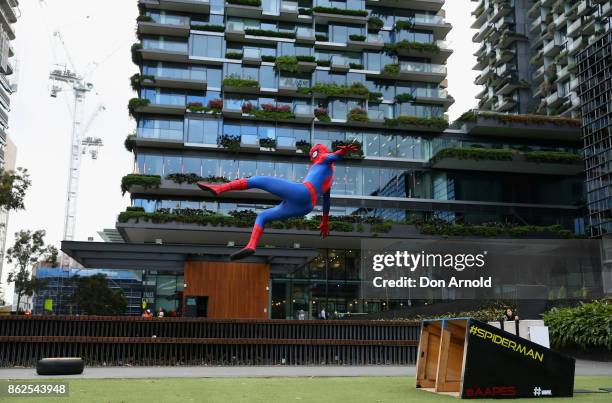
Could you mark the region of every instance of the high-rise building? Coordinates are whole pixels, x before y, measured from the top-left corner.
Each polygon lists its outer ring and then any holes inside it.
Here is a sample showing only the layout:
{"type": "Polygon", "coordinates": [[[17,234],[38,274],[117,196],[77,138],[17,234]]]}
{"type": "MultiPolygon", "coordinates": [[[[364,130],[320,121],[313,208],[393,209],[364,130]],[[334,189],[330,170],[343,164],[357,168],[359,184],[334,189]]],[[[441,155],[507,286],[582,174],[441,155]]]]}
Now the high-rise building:
{"type": "Polygon", "coordinates": [[[586,171],[586,183],[587,201],[590,235],[596,237],[612,232],[612,171],[611,167],[612,159],[612,30],[609,30],[578,55],[578,73],[580,80],[580,94],[582,102],[582,112],[584,147],[586,171]]]}
{"type": "Polygon", "coordinates": [[[451,28],[445,21],[442,0],[316,1],[241,0],[213,1],[139,1],[138,41],[131,50],[140,72],[131,79],[138,96],[128,106],[138,126],[124,144],[134,155],[134,172],[123,177],[122,188],[131,194],[131,206],[119,216],[116,227],[126,243],[63,242],[62,249],[86,267],[141,268],[148,302],[171,311],[180,307],[204,312],[208,308],[225,317],[240,315],[257,300],[265,302],[265,318],[296,318],[301,309],[312,319],[323,306],[330,313],[366,313],[415,302],[366,299],[361,292],[360,255],[361,241],[373,238],[427,238],[464,231],[474,236],[537,232],[554,237],[583,232],[583,213],[579,203],[584,195],[579,120],[560,118],[509,120],[505,115],[470,112],[449,130],[444,112],[453,101],[446,91],[446,61],[451,52],[443,41],[451,28]],[[244,291],[231,295],[227,284],[243,274],[240,267],[199,262],[227,259],[228,250],[247,243],[254,214],[279,202],[275,196],[258,190],[234,191],[215,197],[198,189],[195,181],[221,182],[263,174],[301,182],[309,167],[309,147],[320,142],[331,149],[352,142],[361,146],[361,153],[336,164],[331,196],[332,235],[322,241],[317,230],[321,206],[304,218],[268,224],[255,258],[271,261],[264,293],[241,301],[244,291]],[[290,264],[306,256],[315,259],[298,269],[290,264]],[[204,281],[210,270],[227,270],[204,281]],[[192,291],[199,285],[210,287],[205,291],[192,291]],[[219,298],[227,309],[218,313],[219,298]]]}
{"type": "Polygon", "coordinates": [[[484,87],[478,95],[480,110],[526,114],[534,113],[552,116],[578,117],[580,112],[580,101],[577,89],[578,84],[576,56],[610,26],[611,6],[608,0],[472,0],[479,2],[473,13],[475,20],[472,27],[479,30],[473,37],[473,41],[481,45],[476,53],[477,63],[473,69],[480,71],[475,83],[484,87]]]}
{"type": "MultiPolygon", "coordinates": [[[[0,0],[0,170],[15,170],[16,146],[9,140],[7,132],[8,126],[8,114],[10,110],[10,96],[15,89],[17,87],[11,83],[8,77],[13,73],[13,66],[10,59],[14,54],[14,52],[10,42],[15,39],[15,33],[12,24],[17,21],[16,7],[19,5],[17,0],[0,0]]],[[[4,258],[4,251],[6,240],[6,231],[8,223],[8,213],[0,208],[0,279],[2,277],[4,258]]]]}

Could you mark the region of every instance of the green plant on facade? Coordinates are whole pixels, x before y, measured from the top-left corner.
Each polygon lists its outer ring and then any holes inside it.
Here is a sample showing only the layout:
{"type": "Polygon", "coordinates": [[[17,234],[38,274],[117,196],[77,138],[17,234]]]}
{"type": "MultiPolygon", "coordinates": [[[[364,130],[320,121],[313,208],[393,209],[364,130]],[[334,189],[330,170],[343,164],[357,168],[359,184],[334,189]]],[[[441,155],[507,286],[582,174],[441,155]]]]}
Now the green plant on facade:
{"type": "Polygon", "coordinates": [[[368,97],[368,101],[371,103],[381,103],[383,100],[383,94],[380,92],[370,92],[368,97]]]}
{"type": "Polygon", "coordinates": [[[323,34],[315,34],[315,38],[317,42],[318,41],[327,42],[328,40],[328,36],[323,34]]]}
{"type": "Polygon", "coordinates": [[[139,15],[136,20],[138,21],[136,22],[152,22],[154,21],[152,17],[147,15],[139,15]]]}
{"type": "Polygon", "coordinates": [[[239,60],[243,58],[243,53],[239,52],[233,52],[229,51],[231,52],[226,52],[225,57],[226,58],[228,59],[239,60]]]}
{"type": "Polygon", "coordinates": [[[388,64],[383,67],[383,73],[388,75],[392,75],[396,76],[400,74],[400,64],[398,63],[391,63],[393,64],[388,64]]]}
{"type": "Polygon", "coordinates": [[[262,55],[261,58],[263,62],[270,62],[274,63],[275,62],[277,58],[274,56],[266,55],[262,55]]]}
{"type": "Polygon", "coordinates": [[[206,31],[213,32],[224,32],[225,30],[225,26],[221,25],[213,25],[207,24],[209,25],[204,25],[192,24],[191,27],[192,30],[206,31]]]}
{"type": "Polygon", "coordinates": [[[146,82],[155,83],[156,81],[155,76],[151,75],[142,75],[138,73],[136,73],[130,77],[130,82],[132,89],[136,92],[138,92],[142,86],[142,84],[146,82]]]}
{"type": "Polygon", "coordinates": [[[438,220],[424,223],[417,225],[419,230],[422,235],[440,236],[449,237],[453,236],[466,237],[500,237],[504,238],[511,237],[521,238],[533,236],[543,236],[561,238],[572,238],[572,233],[559,225],[543,226],[515,226],[504,224],[492,224],[472,225],[456,224],[438,220]]]}
{"type": "Polygon", "coordinates": [[[575,307],[553,308],[542,315],[545,323],[548,327],[552,345],[557,348],[564,347],[586,349],[596,349],[612,351],[612,304],[610,300],[603,300],[586,303],[581,303],[575,307]]]}
{"type": "Polygon", "coordinates": [[[343,97],[360,96],[367,97],[369,94],[369,90],[362,83],[356,82],[350,85],[340,85],[333,83],[318,83],[314,85],[311,89],[312,93],[324,95],[328,97],[343,97]]]}
{"type": "Polygon", "coordinates": [[[324,67],[328,67],[331,66],[331,60],[317,60],[316,62],[318,66],[324,67]]]}
{"type": "Polygon", "coordinates": [[[182,183],[193,184],[204,179],[199,175],[194,173],[171,173],[173,174],[166,175],[165,179],[170,180],[178,184],[184,184],[182,183]]]}
{"type": "Polygon", "coordinates": [[[143,47],[141,43],[137,42],[138,43],[134,43],[131,47],[131,52],[132,62],[137,65],[140,66],[142,59],[141,51],[143,47]]]}
{"type": "Polygon", "coordinates": [[[128,104],[128,111],[130,115],[134,118],[136,118],[137,109],[139,108],[148,106],[151,102],[147,99],[139,98],[131,98],[128,104]]]}
{"type": "Polygon", "coordinates": [[[260,119],[272,120],[276,121],[283,120],[287,120],[294,119],[295,116],[292,111],[280,110],[262,109],[254,108],[249,113],[250,115],[260,119]]]}
{"type": "Polygon", "coordinates": [[[349,40],[359,42],[365,42],[366,40],[366,36],[364,35],[355,34],[351,34],[350,36],[349,34],[349,40]]]}
{"type": "Polygon", "coordinates": [[[295,32],[288,32],[268,30],[257,29],[247,28],[245,30],[245,34],[250,35],[256,36],[273,37],[295,39],[296,35],[295,32]]]}
{"type": "Polygon", "coordinates": [[[227,0],[227,4],[232,4],[248,6],[257,7],[261,7],[261,0],[227,0]]]}
{"type": "Polygon", "coordinates": [[[414,98],[412,94],[407,93],[403,93],[401,94],[397,94],[394,99],[395,99],[396,102],[401,103],[405,103],[414,101],[414,98]]]}
{"type": "Polygon", "coordinates": [[[506,149],[476,148],[464,148],[456,147],[454,148],[446,148],[439,151],[431,158],[431,162],[434,163],[438,162],[443,159],[449,158],[465,160],[484,160],[507,161],[511,161],[513,156],[518,152],[506,149]]]}
{"type": "Polygon", "coordinates": [[[438,53],[440,52],[440,48],[437,44],[433,43],[428,43],[416,42],[405,40],[392,44],[386,44],[383,49],[389,54],[397,54],[401,50],[405,50],[407,51],[412,50],[420,52],[427,52],[438,53]]]}
{"type": "Polygon", "coordinates": [[[299,8],[298,11],[299,15],[312,15],[312,9],[310,8],[299,8]]]}
{"type": "Polygon", "coordinates": [[[385,118],[385,124],[389,127],[399,127],[408,125],[413,126],[420,126],[441,131],[445,130],[449,126],[447,121],[443,118],[439,117],[422,117],[402,115],[394,119],[385,118]]]}
{"type": "Polygon", "coordinates": [[[135,144],[135,140],[137,137],[138,136],[134,133],[130,134],[129,134],[124,141],[124,145],[125,149],[129,152],[133,152],[133,151],[135,144]]]}
{"type": "Polygon", "coordinates": [[[294,56],[280,56],[276,58],[275,65],[278,71],[292,73],[298,73],[298,59],[294,56]]]}
{"type": "Polygon", "coordinates": [[[361,70],[365,69],[364,68],[364,65],[359,63],[349,63],[349,65],[350,69],[361,70]]]}
{"type": "Polygon", "coordinates": [[[230,135],[225,134],[218,137],[218,144],[219,146],[232,152],[236,152],[239,150],[240,146],[240,136],[230,135]]]}
{"type": "Polygon", "coordinates": [[[384,22],[381,18],[373,16],[372,16],[368,18],[367,25],[368,30],[372,32],[379,32],[384,26],[384,22]]]}
{"type": "Polygon", "coordinates": [[[131,186],[140,186],[146,189],[156,189],[160,187],[161,181],[161,177],[158,175],[150,175],[132,174],[128,174],[122,178],[121,185],[121,190],[123,195],[128,191],[131,186]]]}
{"type": "Polygon", "coordinates": [[[223,86],[231,87],[244,88],[259,88],[259,83],[257,80],[249,79],[244,79],[239,76],[235,75],[231,75],[223,79],[223,86]]]}
{"type": "Polygon", "coordinates": [[[368,117],[367,112],[365,109],[361,108],[355,108],[350,111],[349,112],[347,116],[347,121],[352,122],[367,122],[369,121],[368,117]]]}
{"type": "Polygon", "coordinates": [[[298,55],[296,56],[295,56],[298,62],[303,62],[314,63],[316,62],[316,58],[314,56],[298,55]]]}
{"type": "Polygon", "coordinates": [[[351,16],[366,17],[368,16],[368,12],[365,10],[359,10],[343,9],[332,7],[313,7],[312,11],[318,13],[331,14],[335,14],[351,16]]]}
{"type": "Polygon", "coordinates": [[[395,24],[394,28],[395,32],[399,32],[403,30],[408,31],[412,30],[414,27],[414,22],[410,21],[403,20],[401,21],[397,21],[395,24]]]}
{"type": "Polygon", "coordinates": [[[277,143],[276,139],[268,138],[260,138],[259,143],[260,147],[265,148],[275,149],[277,145],[277,143]]]}
{"type": "Polygon", "coordinates": [[[570,164],[580,163],[583,161],[583,157],[580,155],[568,152],[546,151],[531,151],[525,153],[525,156],[528,161],[540,163],[547,163],[570,164]]]}
{"type": "Polygon", "coordinates": [[[308,155],[311,148],[311,143],[305,140],[299,140],[297,141],[296,142],[296,149],[301,151],[305,154],[308,155]]]}
{"type": "Polygon", "coordinates": [[[457,121],[462,122],[476,122],[477,120],[477,114],[474,110],[470,110],[465,112],[457,119],[457,121]]]}

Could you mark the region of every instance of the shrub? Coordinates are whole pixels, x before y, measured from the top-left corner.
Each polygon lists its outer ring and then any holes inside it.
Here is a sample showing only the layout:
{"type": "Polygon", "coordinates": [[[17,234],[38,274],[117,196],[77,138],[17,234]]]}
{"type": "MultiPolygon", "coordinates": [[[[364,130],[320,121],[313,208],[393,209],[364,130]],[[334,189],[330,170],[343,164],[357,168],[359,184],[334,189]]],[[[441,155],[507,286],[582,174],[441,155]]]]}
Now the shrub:
{"type": "Polygon", "coordinates": [[[572,164],[583,161],[583,157],[579,155],[567,152],[540,151],[531,151],[526,153],[525,154],[526,158],[528,161],[540,163],[551,163],[568,164],[572,164]]]}
{"type": "Polygon", "coordinates": [[[130,82],[132,89],[136,92],[138,92],[145,81],[149,81],[153,83],[156,81],[154,76],[150,75],[140,75],[138,72],[130,77],[130,82]]]}
{"type": "Polygon", "coordinates": [[[312,15],[312,9],[308,8],[299,8],[298,12],[300,16],[301,15],[312,15]]]}
{"type": "Polygon", "coordinates": [[[506,123],[540,124],[552,124],[560,126],[564,126],[581,127],[581,120],[556,116],[535,115],[527,114],[520,115],[496,113],[492,112],[477,112],[477,117],[480,117],[488,119],[495,119],[501,122],[506,123]]]}
{"type": "Polygon", "coordinates": [[[386,44],[384,48],[385,51],[390,54],[396,54],[400,50],[414,50],[420,52],[430,52],[437,53],[441,51],[438,45],[434,43],[425,43],[403,40],[393,44],[386,44]]]}
{"type": "Polygon", "coordinates": [[[364,69],[364,65],[363,64],[355,63],[349,63],[349,66],[351,69],[362,70],[364,69]]]}
{"type": "Polygon", "coordinates": [[[224,135],[219,136],[218,141],[218,145],[230,151],[234,152],[238,150],[240,146],[240,137],[238,136],[224,134],[224,135]]]}
{"type": "Polygon", "coordinates": [[[140,43],[134,43],[131,47],[131,55],[133,63],[137,65],[140,65],[142,61],[142,56],[140,50],[142,50],[142,44],[140,43]]]}
{"type": "Polygon", "coordinates": [[[262,61],[267,62],[274,62],[276,61],[276,57],[274,56],[266,55],[262,55],[261,57],[262,61]]]}
{"type": "Polygon", "coordinates": [[[224,32],[225,30],[225,26],[221,25],[191,25],[191,29],[196,30],[206,31],[215,32],[224,32]]]}
{"type": "Polygon", "coordinates": [[[317,42],[318,41],[327,42],[328,40],[328,39],[327,35],[321,34],[315,34],[315,38],[317,42]]]}
{"type": "Polygon", "coordinates": [[[286,120],[295,118],[295,116],[288,105],[281,105],[277,106],[270,104],[262,104],[260,109],[254,108],[248,113],[253,116],[259,118],[275,120],[286,120]]]}
{"type": "Polygon", "coordinates": [[[501,149],[471,148],[446,148],[437,152],[431,159],[432,164],[445,158],[455,158],[465,160],[488,160],[507,161],[511,161],[514,154],[513,150],[501,149]]]}
{"type": "Polygon", "coordinates": [[[261,0],[227,0],[227,4],[232,4],[250,6],[257,7],[261,7],[261,0]]]}
{"type": "Polygon", "coordinates": [[[368,30],[374,32],[378,32],[384,27],[384,23],[383,20],[378,17],[377,17],[372,16],[368,18],[367,27],[368,25],[368,30]]]}
{"type": "Polygon", "coordinates": [[[137,18],[137,22],[153,22],[153,18],[151,16],[145,15],[139,15],[137,18]]]}
{"type": "Polygon", "coordinates": [[[133,206],[128,206],[126,209],[126,211],[130,211],[143,212],[145,211],[143,207],[133,206]]]}
{"type": "Polygon", "coordinates": [[[366,110],[362,108],[353,108],[349,113],[346,119],[350,122],[368,122],[368,118],[366,110]]]}
{"type": "Polygon", "coordinates": [[[316,62],[316,58],[313,56],[298,55],[296,58],[298,62],[308,62],[312,63],[316,62]]]}
{"type": "Polygon", "coordinates": [[[369,96],[369,91],[361,82],[356,82],[349,86],[345,85],[340,85],[333,83],[318,83],[314,85],[311,89],[313,93],[323,94],[328,97],[359,96],[369,96]]]}
{"type": "Polygon", "coordinates": [[[556,347],[579,347],[583,349],[590,348],[599,348],[608,350],[612,350],[612,304],[608,301],[603,300],[590,303],[582,303],[576,307],[558,308],[554,308],[543,314],[544,320],[549,329],[552,345],[556,347]]]}
{"type": "Polygon", "coordinates": [[[332,14],[336,14],[353,16],[368,17],[368,12],[364,10],[357,10],[343,9],[332,7],[315,7],[311,10],[318,13],[332,14]]]}
{"type": "Polygon", "coordinates": [[[330,122],[331,120],[328,109],[324,108],[315,108],[314,113],[315,116],[319,121],[324,122],[330,122]]]}
{"type": "Polygon", "coordinates": [[[250,79],[243,79],[239,76],[235,75],[231,75],[223,79],[223,86],[234,87],[243,87],[258,88],[260,83],[256,80],[250,79]]]}
{"type": "Polygon", "coordinates": [[[267,30],[255,29],[247,28],[245,30],[245,34],[256,36],[277,37],[284,38],[295,39],[296,35],[295,32],[289,32],[277,31],[267,30]]]}
{"type": "Polygon", "coordinates": [[[371,103],[378,103],[382,102],[383,98],[383,94],[380,92],[370,92],[368,97],[368,101],[371,103]]]}
{"type": "Polygon", "coordinates": [[[148,175],[132,174],[128,174],[122,178],[121,185],[122,194],[124,195],[129,189],[129,187],[137,185],[137,186],[141,186],[146,189],[157,188],[161,185],[161,177],[158,175],[148,175]]]}
{"type": "Polygon", "coordinates": [[[470,110],[468,111],[463,113],[457,120],[460,122],[473,122],[477,121],[477,114],[474,110],[470,110]]]}
{"type": "Polygon", "coordinates": [[[448,122],[444,118],[436,117],[426,118],[422,117],[410,116],[406,116],[402,115],[397,118],[393,119],[385,118],[385,124],[390,127],[396,127],[404,125],[408,125],[421,126],[431,128],[442,131],[448,127],[448,122]]]}
{"type": "Polygon", "coordinates": [[[223,106],[223,100],[221,99],[212,99],[214,100],[209,100],[207,107],[211,109],[211,110],[220,112],[222,110],[223,106]]]}
{"type": "Polygon", "coordinates": [[[129,115],[135,118],[136,116],[136,109],[147,106],[151,103],[148,99],[138,98],[133,98],[129,101],[128,106],[129,115]]]}
{"type": "Polygon", "coordinates": [[[311,144],[308,141],[304,140],[298,140],[296,143],[296,148],[301,151],[305,154],[308,154],[311,148],[311,144]]]}
{"type": "Polygon", "coordinates": [[[277,139],[267,138],[261,138],[259,141],[259,143],[260,147],[267,148],[276,148],[277,143],[276,140],[277,139]]]}
{"type": "Polygon", "coordinates": [[[399,103],[411,102],[415,99],[414,98],[412,95],[413,94],[404,93],[402,94],[397,94],[395,97],[395,101],[399,103]]]}
{"type": "Polygon", "coordinates": [[[348,36],[351,41],[365,42],[366,41],[366,37],[365,35],[352,34],[348,36]]]}
{"type": "Polygon", "coordinates": [[[294,56],[280,56],[276,58],[275,65],[278,71],[294,73],[298,72],[298,59],[294,56]]]}
{"type": "Polygon", "coordinates": [[[129,134],[126,138],[124,142],[124,146],[127,151],[129,152],[133,152],[133,149],[135,145],[135,142],[136,134],[129,134]]]}
{"type": "Polygon", "coordinates": [[[229,59],[239,60],[243,58],[243,53],[237,52],[226,52],[225,56],[228,60],[229,59]]]}
{"type": "Polygon", "coordinates": [[[391,75],[399,75],[400,73],[400,64],[396,63],[392,64],[389,64],[385,65],[383,69],[383,73],[391,75]]]}
{"type": "Polygon", "coordinates": [[[329,67],[331,65],[331,61],[329,60],[317,60],[316,62],[318,66],[325,67],[329,67]]]}
{"type": "Polygon", "coordinates": [[[396,32],[399,32],[403,30],[407,30],[408,31],[413,29],[414,27],[414,23],[411,21],[397,21],[394,28],[396,32]]]}
{"type": "Polygon", "coordinates": [[[166,176],[165,179],[167,179],[179,184],[187,183],[189,184],[193,184],[204,179],[200,175],[193,173],[174,173],[166,176]]]}

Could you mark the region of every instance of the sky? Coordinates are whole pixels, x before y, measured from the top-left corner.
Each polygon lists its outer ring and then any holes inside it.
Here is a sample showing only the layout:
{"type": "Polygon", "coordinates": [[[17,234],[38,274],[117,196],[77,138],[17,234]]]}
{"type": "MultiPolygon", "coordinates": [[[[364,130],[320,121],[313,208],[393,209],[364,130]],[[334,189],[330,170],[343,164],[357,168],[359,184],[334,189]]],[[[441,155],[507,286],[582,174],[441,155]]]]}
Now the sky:
{"type": "MultiPolygon", "coordinates": [[[[135,41],[136,0],[49,0],[26,0],[19,3],[20,18],[15,25],[17,39],[12,43],[17,57],[13,59],[18,71],[11,79],[18,84],[18,90],[12,97],[8,133],[17,146],[17,166],[27,168],[30,172],[32,183],[25,200],[26,210],[10,213],[6,248],[13,243],[15,232],[23,229],[47,231],[46,242],[59,248],[63,233],[71,135],[71,97],[68,89],[56,98],[50,97],[49,72],[60,65],[72,67],[95,86],[84,103],[83,125],[89,121],[101,104],[106,108],[93,119],[87,136],[101,137],[105,144],[96,161],[86,156],[82,159],[75,240],[100,239],[96,232],[106,228],[114,228],[117,214],[129,204],[129,195],[121,196],[120,179],[133,170],[133,157],[123,147],[125,136],[134,130],[135,122],[129,118],[126,107],[128,100],[134,96],[129,84],[129,77],[138,70],[131,60],[130,47],[135,41]],[[55,32],[60,33],[66,46],[61,45],[55,32]]],[[[479,90],[473,83],[476,45],[471,42],[473,32],[470,28],[474,4],[469,0],[447,0],[445,7],[448,22],[454,26],[447,39],[454,53],[448,61],[448,90],[456,101],[448,112],[451,121],[477,104],[474,97],[479,90]]],[[[4,287],[6,275],[12,268],[5,262],[1,282],[4,287]]],[[[7,288],[4,299],[11,299],[12,290],[7,288]]]]}

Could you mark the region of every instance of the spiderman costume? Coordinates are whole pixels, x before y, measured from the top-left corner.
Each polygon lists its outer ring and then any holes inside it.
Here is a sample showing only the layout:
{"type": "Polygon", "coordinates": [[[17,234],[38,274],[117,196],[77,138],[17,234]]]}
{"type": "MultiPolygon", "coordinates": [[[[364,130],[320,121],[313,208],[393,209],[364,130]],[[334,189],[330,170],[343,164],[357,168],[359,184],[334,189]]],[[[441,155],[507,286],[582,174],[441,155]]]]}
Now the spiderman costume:
{"type": "Polygon", "coordinates": [[[254,188],[264,190],[279,197],[283,200],[279,205],[263,211],[258,214],[255,223],[249,242],[244,248],[230,256],[230,260],[238,260],[249,256],[255,253],[258,242],[262,235],[266,224],[271,221],[303,216],[311,212],[316,205],[319,196],[323,196],[323,215],[319,229],[322,237],[329,236],[329,230],[330,190],[333,182],[334,162],[339,160],[350,151],[356,151],[357,147],[351,144],[339,147],[334,153],[330,153],[327,147],[321,144],[315,144],[308,153],[312,164],[302,184],[279,178],[266,176],[257,176],[246,179],[240,179],[224,184],[211,184],[200,182],[196,183],[202,190],[209,191],[216,195],[229,191],[250,189],[254,188]]]}

